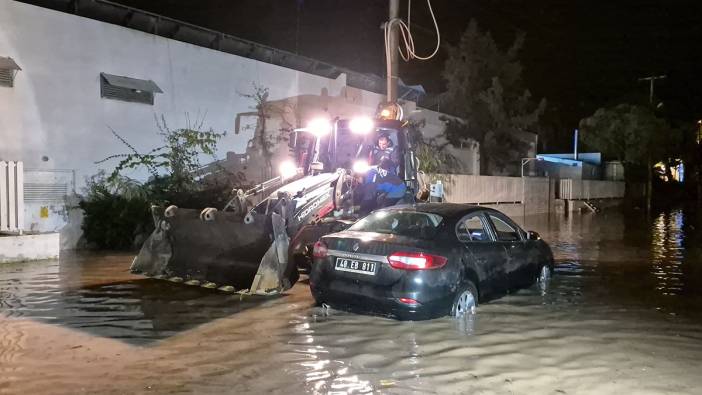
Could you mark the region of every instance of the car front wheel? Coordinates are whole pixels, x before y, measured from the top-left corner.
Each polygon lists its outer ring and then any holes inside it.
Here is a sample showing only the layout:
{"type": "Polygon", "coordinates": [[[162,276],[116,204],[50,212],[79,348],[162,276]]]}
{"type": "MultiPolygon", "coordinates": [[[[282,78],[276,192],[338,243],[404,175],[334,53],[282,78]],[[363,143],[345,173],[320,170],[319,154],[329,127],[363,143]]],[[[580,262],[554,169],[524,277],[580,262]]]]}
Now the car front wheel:
{"type": "Polygon", "coordinates": [[[478,294],[474,285],[469,281],[459,288],[453,303],[451,310],[451,316],[458,318],[462,317],[468,314],[474,314],[478,303],[478,294]]]}

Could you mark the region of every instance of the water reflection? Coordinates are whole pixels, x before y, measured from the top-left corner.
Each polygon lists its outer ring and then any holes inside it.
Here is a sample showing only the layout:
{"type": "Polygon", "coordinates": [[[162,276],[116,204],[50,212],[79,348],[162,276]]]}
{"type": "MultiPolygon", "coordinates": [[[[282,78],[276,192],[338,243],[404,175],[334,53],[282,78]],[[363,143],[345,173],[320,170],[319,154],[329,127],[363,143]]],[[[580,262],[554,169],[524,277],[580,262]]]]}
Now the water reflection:
{"type": "MultiPolygon", "coordinates": [[[[349,366],[344,361],[334,358],[329,346],[325,346],[315,334],[315,327],[320,323],[328,322],[334,312],[327,308],[313,308],[312,315],[301,316],[291,322],[293,330],[293,338],[288,344],[293,347],[291,360],[296,362],[297,367],[288,371],[295,376],[301,376],[309,393],[320,394],[334,393],[332,394],[372,393],[374,389],[369,381],[361,379],[350,371],[349,366]]],[[[340,333],[341,338],[344,339],[344,333],[340,333]]]]}
{"type": "Polygon", "coordinates": [[[685,250],[683,246],[685,234],[683,230],[684,226],[684,218],[682,210],[675,210],[671,212],[664,212],[658,215],[653,222],[651,234],[652,273],[656,278],[656,288],[662,295],[671,296],[679,295],[683,291],[684,283],[683,272],[682,267],[685,256],[685,250]]]}
{"type": "Polygon", "coordinates": [[[0,272],[0,312],[11,318],[28,318],[83,331],[99,336],[117,339],[133,344],[146,344],[169,337],[208,322],[235,314],[270,299],[259,297],[242,298],[238,295],[229,295],[212,290],[150,279],[134,279],[111,283],[105,283],[79,286],[74,279],[89,271],[87,267],[76,268],[72,262],[49,261],[8,265],[9,270],[0,272]],[[68,274],[74,281],[63,279],[68,274]]]}

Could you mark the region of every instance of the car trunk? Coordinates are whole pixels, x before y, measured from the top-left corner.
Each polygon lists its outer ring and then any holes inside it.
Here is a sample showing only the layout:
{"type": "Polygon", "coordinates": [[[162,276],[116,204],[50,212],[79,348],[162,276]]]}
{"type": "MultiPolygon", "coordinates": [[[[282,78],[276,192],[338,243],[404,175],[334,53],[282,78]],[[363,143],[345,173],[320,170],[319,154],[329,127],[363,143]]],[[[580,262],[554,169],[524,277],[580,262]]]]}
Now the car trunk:
{"type": "Polygon", "coordinates": [[[432,241],[396,235],[365,232],[347,231],[326,236],[322,239],[329,251],[329,257],[326,263],[330,265],[327,269],[334,272],[334,278],[343,281],[350,281],[361,284],[366,283],[380,285],[391,285],[400,281],[409,271],[392,268],[386,258],[396,252],[426,252],[431,245],[432,241]],[[373,275],[365,263],[375,264],[373,275]]]}

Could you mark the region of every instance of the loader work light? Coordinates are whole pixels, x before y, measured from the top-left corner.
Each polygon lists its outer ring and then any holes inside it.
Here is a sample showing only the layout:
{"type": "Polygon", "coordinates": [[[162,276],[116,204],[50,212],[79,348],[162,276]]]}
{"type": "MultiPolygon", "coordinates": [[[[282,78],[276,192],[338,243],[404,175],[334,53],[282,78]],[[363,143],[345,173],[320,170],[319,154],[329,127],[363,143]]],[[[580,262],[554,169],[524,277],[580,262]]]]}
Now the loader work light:
{"type": "Polygon", "coordinates": [[[327,119],[323,118],[315,118],[310,121],[307,126],[307,130],[314,134],[318,136],[322,136],[330,133],[332,128],[331,122],[327,119]]]}
{"type": "Polygon", "coordinates": [[[280,164],[279,169],[280,174],[283,179],[287,179],[293,177],[297,174],[298,170],[296,165],[291,161],[285,161],[280,164]]]}
{"type": "Polygon", "coordinates": [[[377,117],[382,120],[403,120],[403,112],[402,107],[395,103],[387,103],[379,105],[377,117]]]}
{"type": "Polygon", "coordinates": [[[352,168],[353,172],[359,174],[363,174],[367,172],[370,168],[370,167],[367,161],[363,160],[358,160],[353,163],[353,164],[352,168]]]}
{"type": "Polygon", "coordinates": [[[349,123],[349,128],[353,133],[365,135],[373,131],[374,126],[374,122],[368,117],[358,117],[352,119],[349,123]]]}

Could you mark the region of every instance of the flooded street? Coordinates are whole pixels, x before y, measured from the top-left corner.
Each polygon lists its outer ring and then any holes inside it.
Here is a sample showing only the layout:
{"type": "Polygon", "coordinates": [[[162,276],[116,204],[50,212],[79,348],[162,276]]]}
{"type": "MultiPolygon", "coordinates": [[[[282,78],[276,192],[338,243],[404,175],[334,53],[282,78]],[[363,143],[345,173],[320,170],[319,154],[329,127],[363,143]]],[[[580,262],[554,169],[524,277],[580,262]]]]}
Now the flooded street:
{"type": "Polygon", "coordinates": [[[459,321],[447,318],[421,322],[403,322],[313,307],[307,284],[299,283],[286,295],[274,298],[244,297],[130,275],[131,254],[65,254],[57,261],[0,265],[0,394],[240,393],[471,393],[475,394],[700,393],[702,378],[702,219],[678,209],[654,215],[649,219],[635,215],[625,216],[616,210],[565,217],[528,217],[525,228],[538,231],[551,245],[557,262],[555,277],[545,290],[537,286],[480,306],[476,315],[459,321]]]}

